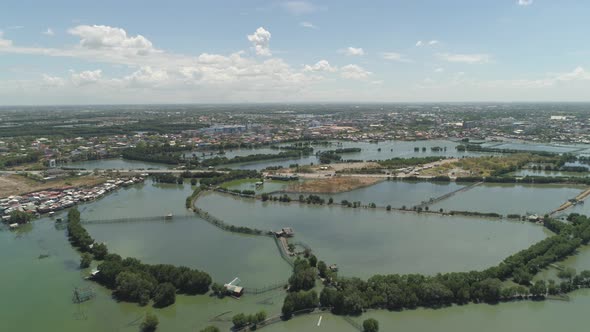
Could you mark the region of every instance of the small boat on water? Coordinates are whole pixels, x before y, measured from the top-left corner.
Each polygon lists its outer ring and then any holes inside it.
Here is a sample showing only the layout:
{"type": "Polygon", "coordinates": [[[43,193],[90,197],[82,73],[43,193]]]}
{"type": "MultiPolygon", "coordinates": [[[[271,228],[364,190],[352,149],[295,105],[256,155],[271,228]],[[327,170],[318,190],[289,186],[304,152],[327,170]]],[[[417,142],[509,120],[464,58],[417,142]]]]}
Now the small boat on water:
{"type": "Polygon", "coordinates": [[[173,217],[173,215],[174,214],[170,213],[166,215],[165,218],[167,220],[171,220],[173,217]]]}

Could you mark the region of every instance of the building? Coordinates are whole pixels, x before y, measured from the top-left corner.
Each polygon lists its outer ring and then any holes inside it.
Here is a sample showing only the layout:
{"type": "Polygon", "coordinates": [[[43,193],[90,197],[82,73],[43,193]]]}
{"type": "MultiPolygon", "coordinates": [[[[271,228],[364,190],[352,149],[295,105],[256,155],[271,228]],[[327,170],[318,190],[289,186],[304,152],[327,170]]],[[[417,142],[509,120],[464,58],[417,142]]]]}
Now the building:
{"type": "Polygon", "coordinates": [[[292,228],[290,227],[284,227],[279,231],[275,232],[275,236],[278,237],[292,237],[294,236],[294,232],[292,228]]]}

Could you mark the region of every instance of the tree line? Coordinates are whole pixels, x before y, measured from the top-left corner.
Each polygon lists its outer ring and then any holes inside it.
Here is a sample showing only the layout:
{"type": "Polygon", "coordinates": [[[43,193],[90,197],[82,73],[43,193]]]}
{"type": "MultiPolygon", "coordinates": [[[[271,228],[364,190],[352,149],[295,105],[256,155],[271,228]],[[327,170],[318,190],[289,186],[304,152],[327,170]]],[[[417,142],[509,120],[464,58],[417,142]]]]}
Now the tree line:
{"type": "MultiPolygon", "coordinates": [[[[116,254],[109,253],[105,244],[97,244],[80,223],[80,213],[75,207],[68,212],[68,237],[72,245],[83,253],[91,253],[96,260],[103,260],[98,266],[99,273],[93,279],[112,290],[117,299],[132,302],[136,302],[142,305],[147,305],[151,299],[156,307],[164,307],[174,303],[177,292],[187,294],[206,294],[212,281],[208,273],[182,266],[178,267],[167,264],[158,264],[154,265],[146,264],[135,258],[123,258],[116,254]]],[[[86,255],[83,260],[86,266],[88,259],[86,255]]]]}
{"type": "MultiPolygon", "coordinates": [[[[439,274],[432,276],[417,274],[397,275],[376,275],[365,281],[358,278],[336,278],[328,282],[317,300],[309,291],[311,283],[302,283],[303,287],[294,287],[297,291],[288,295],[283,306],[283,313],[286,318],[299,309],[310,309],[318,306],[331,307],[334,314],[355,315],[369,308],[394,310],[411,309],[418,307],[437,307],[474,302],[494,303],[526,298],[543,299],[548,295],[562,294],[581,287],[590,287],[590,271],[584,271],[577,275],[571,271],[561,274],[563,280],[559,285],[552,281],[548,282],[541,280],[532,283],[532,276],[550,264],[560,260],[574,253],[578,247],[590,241],[590,219],[584,216],[573,214],[568,217],[571,223],[567,224],[546,217],[545,226],[556,234],[510,256],[497,265],[482,271],[458,272],[439,274]],[[501,282],[511,279],[520,285],[504,287],[501,282]]],[[[307,264],[297,263],[291,282],[304,280],[307,264]]]]}

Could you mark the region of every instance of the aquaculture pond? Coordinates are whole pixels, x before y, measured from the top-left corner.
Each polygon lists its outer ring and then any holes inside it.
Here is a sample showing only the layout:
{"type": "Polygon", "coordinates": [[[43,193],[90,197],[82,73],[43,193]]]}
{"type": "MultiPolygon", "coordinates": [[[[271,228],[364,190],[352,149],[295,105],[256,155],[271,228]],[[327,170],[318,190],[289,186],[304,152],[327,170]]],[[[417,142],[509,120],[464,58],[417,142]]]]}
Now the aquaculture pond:
{"type": "MultiPolygon", "coordinates": [[[[421,331],[460,332],[477,331],[486,332],[509,331],[532,332],[548,332],[562,330],[576,332],[584,332],[588,330],[587,324],[584,316],[590,304],[590,290],[585,289],[572,293],[569,301],[526,301],[502,303],[498,305],[480,304],[473,304],[435,309],[419,309],[399,312],[382,310],[370,311],[358,317],[351,318],[355,323],[360,324],[367,318],[374,318],[379,321],[380,331],[421,331]]],[[[338,332],[352,332],[359,331],[341,317],[324,312],[320,314],[307,315],[296,317],[286,322],[273,325],[263,330],[270,332],[313,331],[338,332]],[[318,319],[322,316],[321,323],[318,319]]]]}
{"type": "MultiPolygon", "coordinates": [[[[316,164],[319,162],[315,154],[322,151],[339,149],[340,148],[360,148],[361,152],[346,153],[342,154],[342,160],[381,160],[393,158],[404,158],[434,156],[449,157],[478,156],[491,154],[487,153],[464,151],[457,151],[455,147],[461,143],[445,140],[398,141],[389,140],[374,143],[364,142],[338,141],[330,141],[329,144],[314,145],[314,155],[307,156],[300,158],[284,160],[267,160],[256,162],[241,163],[228,165],[229,168],[244,169],[263,169],[270,166],[277,166],[288,167],[292,164],[307,165],[312,163],[316,164]]],[[[265,153],[266,149],[252,149],[250,154],[261,153],[265,153]]],[[[228,159],[230,154],[225,154],[228,159]]]]}
{"type": "Polygon", "coordinates": [[[185,208],[185,199],[193,191],[190,185],[162,184],[149,183],[129,187],[114,193],[95,203],[81,208],[83,221],[99,220],[95,223],[89,222],[84,226],[97,241],[107,243],[109,249],[125,257],[135,257],[147,263],[165,263],[188,266],[206,271],[218,282],[225,283],[236,277],[240,278],[244,287],[260,288],[286,281],[290,275],[290,267],[280,256],[275,241],[271,237],[243,235],[223,231],[195,216],[193,212],[185,208]],[[119,222],[109,223],[105,221],[114,219],[124,219],[119,222]],[[163,217],[169,214],[174,215],[170,221],[163,217]]]}
{"type": "Polygon", "coordinates": [[[588,149],[588,145],[572,145],[550,144],[544,144],[522,143],[513,142],[503,143],[491,142],[493,143],[485,143],[481,146],[497,149],[506,149],[510,150],[531,151],[548,152],[559,153],[576,153],[581,152],[585,149],[588,149]]]}
{"type": "MultiPolygon", "coordinates": [[[[337,203],[346,200],[350,202],[360,201],[364,206],[374,202],[378,207],[384,207],[390,204],[392,208],[410,208],[421,203],[453,192],[465,187],[465,185],[459,184],[452,182],[424,182],[402,181],[383,181],[373,185],[345,192],[330,194],[318,194],[327,201],[330,197],[337,203]]],[[[291,192],[290,196],[294,198],[298,198],[299,194],[292,194],[291,192]]],[[[309,194],[302,193],[305,197],[309,194]]]]}
{"type": "MultiPolygon", "coordinates": [[[[0,317],[3,331],[57,331],[72,332],[83,331],[98,332],[109,331],[138,332],[140,324],[146,312],[155,312],[158,316],[160,323],[159,331],[197,331],[208,325],[216,325],[224,331],[229,331],[231,326],[231,315],[241,312],[252,313],[263,309],[270,315],[279,314],[285,292],[281,290],[255,295],[248,295],[237,301],[231,298],[219,299],[207,295],[193,296],[177,295],[176,304],[163,309],[156,309],[149,306],[141,307],[132,303],[118,302],[111,297],[111,291],[84,279],[92,269],[79,269],[80,255],[70,246],[64,228],[56,228],[54,219],[42,218],[16,231],[10,231],[5,228],[0,228],[0,259],[4,266],[0,275],[0,317]],[[72,300],[75,287],[85,288],[90,287],[95,294],[94,298],[81,304],[74,304],[72,300]]],[[[229,264],[231,257],[216,256],[220,263],[215,265],[229,264]]],[[[193,252],[193,256],[211,255],[211,251],[193,252]]],[[[203,233],[203,237],[210,236],[211,232],[203,233]]],[[[282,270],[284,263],[275,267],[282,270]]],[[[135,224],[139,229],[145,225],[135,224]]],[[[246,254],[242,251],[235,254],[246,254]]]]}
{"type": "Polygon", "coordinates": [[[585,177],[590,175],[590,173],[586,172],[557,171],[534,170],[528,169],[523,169],[511,173],[508,175],[520,177],[529,176],[552,177],[585,177]]]}
{"type": "Polygon", "coordinates": [[[576,197],[585,188],[580,186],[546,185],[520,184],[491,184],[485,183],[453,196],[434,204],[430,206],[430,210],[438,210],[441,208],[446,211],[454,210],[461,211],[472,211],[494,213],[498,213],[503,215],[512,214],[517,214],[521,215],[534,214],[543,215],[552,211],[557,208],[569,199],[576,197]]]}
{"type": "Polygon", "coordinates": [[[135,170],[140,169],[164,169],[173,168],[175,165],[170,165],[158,163],[154,163],[141,161],[131,160],[119,158],[115,158],[111,159],[105,159],[84,161],[69,163],[62,166],[69,167],[82,168],[87,170],[102,169],[126,169],[124,170],[133,169],[135,170]]]}
{"type": "Polygon", "coordinates": [[[289,181],[285,181],[265,180],[262,185],[256,183],[261,181],[257,179],[246,179],[242,180],[236,180],[228,182],[223,185],[225,189],[232,190],[253,190],[258,194],[278,191],[285,190],[291,182],[289,181]]]}
{"type": "Polygon", "coordinates": [[[438,214],[388,211],[381,209],[356,209],[337,206],[317,206],[295,203],[264,202],[215,193],[206,193],[197,200],[196,204],[213,215],[235,225],[254,227],[264,230],[275,230],[285,227],[293,227],[295,232],[294,242],[302,242],[310,246],[318,256],[329,264],[337,263],[343,276],[367,277],[379,273],[420,273],[431,274],[439,272],[466,271],[485,268],[498,263],[509,255],[546,237],[547,232],[543,227],[529,223],[461,217],[442,216],[438,214]]]}

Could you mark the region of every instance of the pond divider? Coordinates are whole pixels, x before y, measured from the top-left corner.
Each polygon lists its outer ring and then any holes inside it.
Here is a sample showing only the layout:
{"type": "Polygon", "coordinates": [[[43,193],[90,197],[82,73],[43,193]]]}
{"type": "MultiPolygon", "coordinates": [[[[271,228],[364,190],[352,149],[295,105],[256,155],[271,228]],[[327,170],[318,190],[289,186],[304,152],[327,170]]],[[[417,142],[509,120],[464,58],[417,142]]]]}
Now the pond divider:
{"type": "Polygon", "coordinates": [[[418,205],[415,206],[423,208],[430,205],[434,204],[451,197],[459,193],[467,191],[471,189],[484,183],[485,182],[477,182],[472,184],[458,189],[435,198],[430,199],[429,201],[425,201],[418,205]]]}

